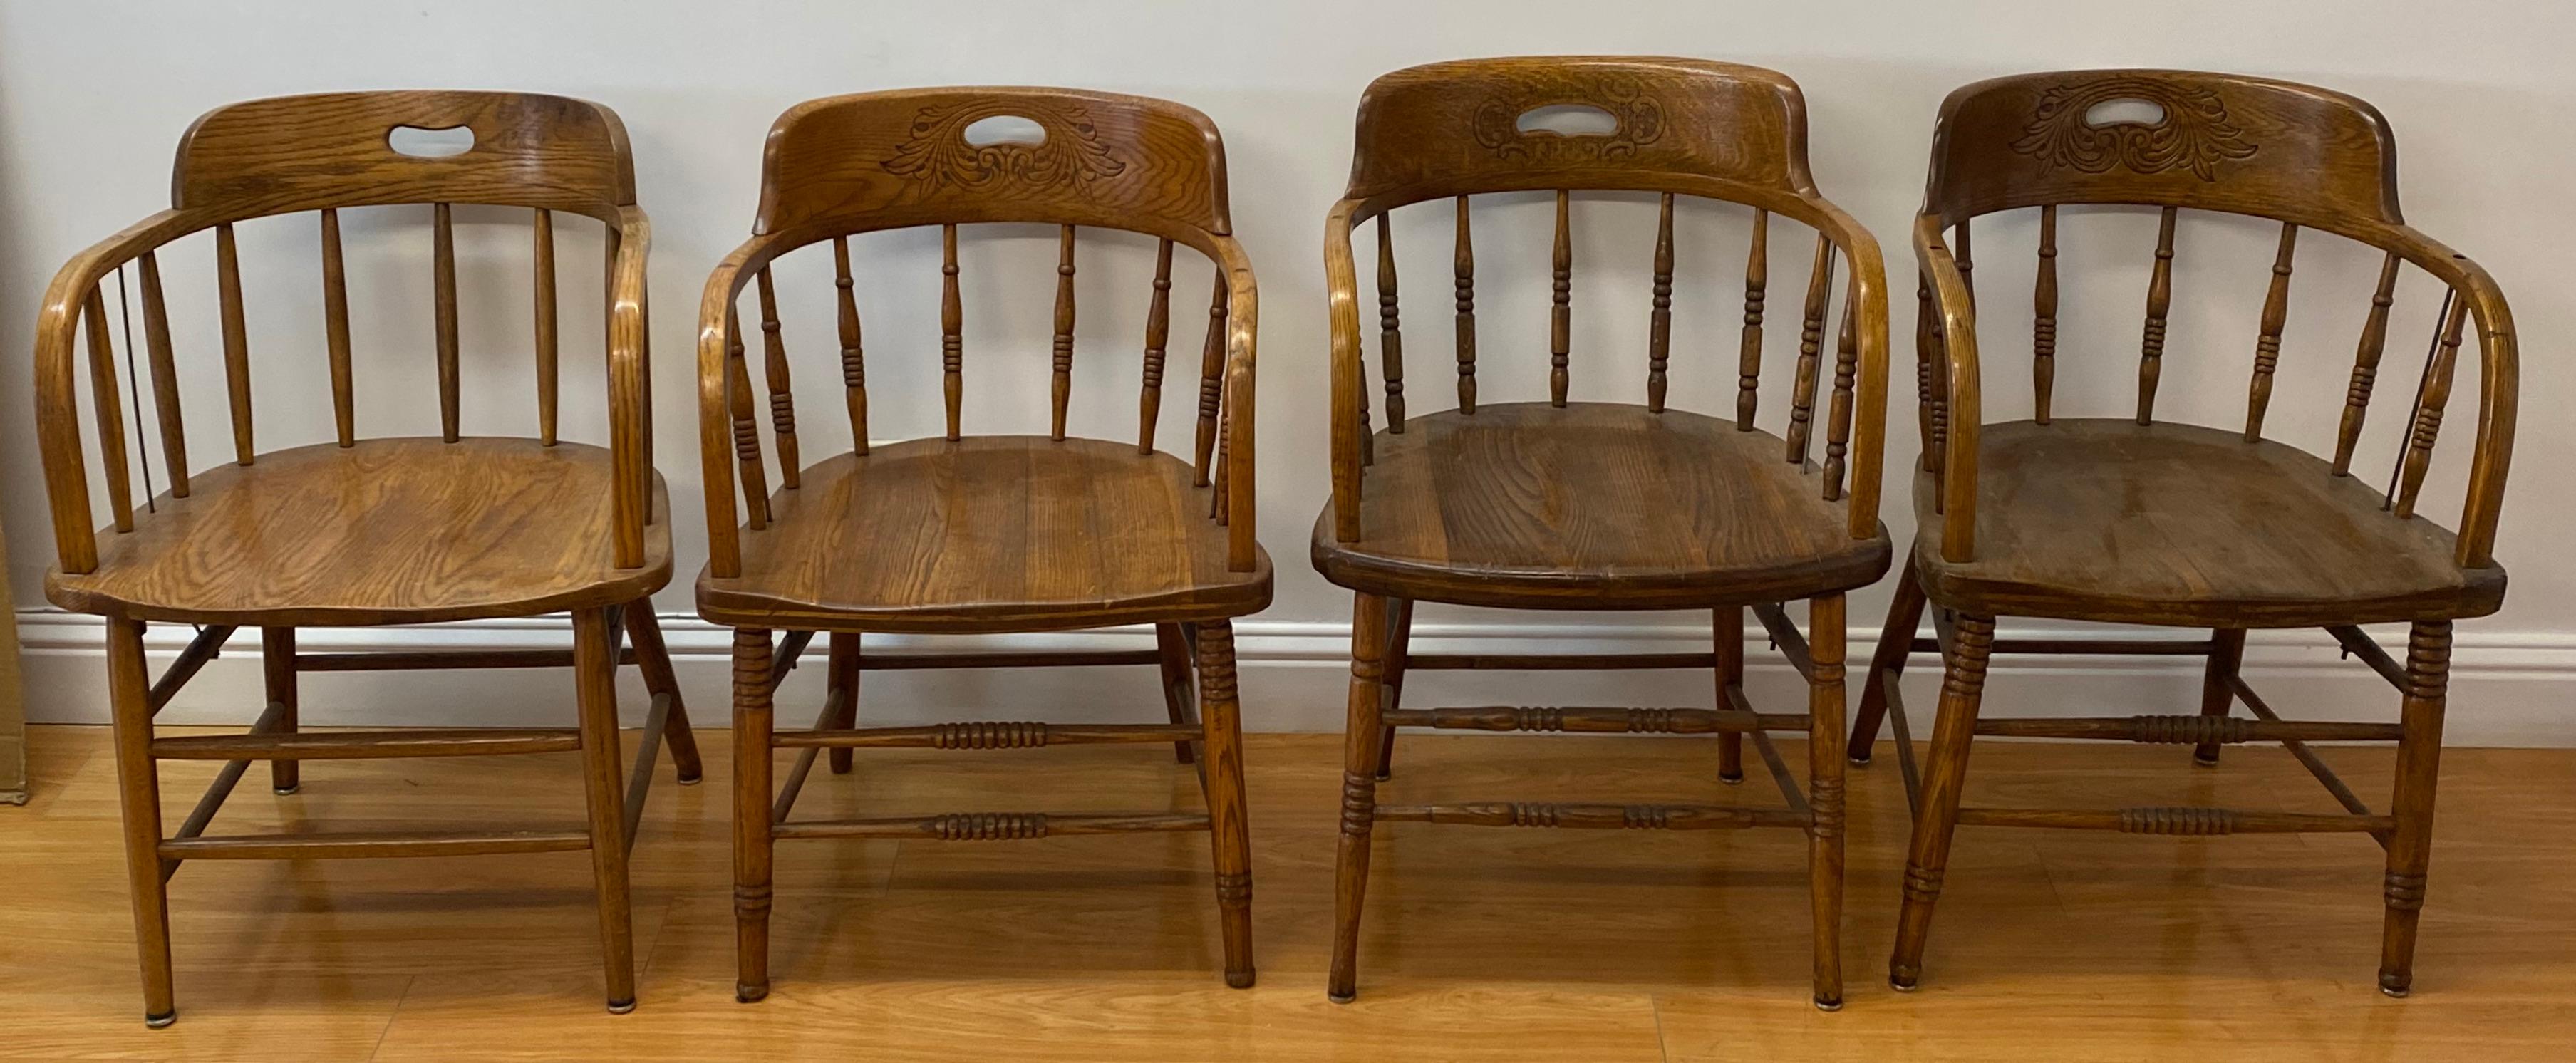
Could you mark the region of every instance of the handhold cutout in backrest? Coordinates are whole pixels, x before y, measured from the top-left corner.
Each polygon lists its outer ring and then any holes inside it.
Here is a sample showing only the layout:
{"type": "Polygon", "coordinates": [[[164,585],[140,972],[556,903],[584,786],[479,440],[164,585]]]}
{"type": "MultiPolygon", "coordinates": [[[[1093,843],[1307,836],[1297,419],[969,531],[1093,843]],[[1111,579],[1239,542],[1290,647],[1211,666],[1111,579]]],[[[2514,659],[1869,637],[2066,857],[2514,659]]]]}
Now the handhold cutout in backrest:
{"type": "Polygon", "coordinates": [[[471,127],[462,125],[438,128],[404,125],[397,125],[389,131],[386,138],[387,146],[399,154],[415,158],[445,158],[463,154],[473,149],[478,139],[471,127]]]}
{"type": "Polygon", "coordinates": [[[974,121],[963,130],[962,137],[969,145],[980,148],[1006,144],[1043,146],[1048,138],[1043,126],[1033,119],[1017,115],[995,115],[974,121]]]}
{"type": "Polygon", "coordinates": [[[1194,109],[1144,97],[1039,88],[898,90],[816,100],[792,108],[773,126],[764,167],[762,204],[756,232],[773,233],[814,224],[843,233],[929,224],[1017,221],[1132,228],[1201,245],[1203,235],[1227,233],[1222,147],[1212,123],[1194,109]]]}
{"type": "Polygon", "coordinates": [[[2150,127],[2164,125],[2167,114],[2163,106],[2151,100],[2133,97],[2120,97],[2096,103],[2085,111],[2084,122],[2095,128],[2118,124],[2127,124],[2150,127]]]}
{"type": "Polygon", "coordinates": [[[1535,134],[1565,136],[1609,137],[1619,131],[1620,119],[1605,109],[1587,104],[1559,104],[1535,107],[1521,113],[1515,124],[1516,130],[1525,136],[1535,134]]]}
{"type": "Polygon", "coordinates": [[[1524,189],[1644,187],[1632,175],[1688,175],[1800,191],[1812,189],[1805,162],[1803,104],[1793,82],[1769,70],[1696,60],[1641,57],[1528,57],[1438,63],[1393,72],[1372,82],[1361,101],[1349,196],[1366,197],[1395,193],[1406,201],[1480,192],[1524,189]]]}

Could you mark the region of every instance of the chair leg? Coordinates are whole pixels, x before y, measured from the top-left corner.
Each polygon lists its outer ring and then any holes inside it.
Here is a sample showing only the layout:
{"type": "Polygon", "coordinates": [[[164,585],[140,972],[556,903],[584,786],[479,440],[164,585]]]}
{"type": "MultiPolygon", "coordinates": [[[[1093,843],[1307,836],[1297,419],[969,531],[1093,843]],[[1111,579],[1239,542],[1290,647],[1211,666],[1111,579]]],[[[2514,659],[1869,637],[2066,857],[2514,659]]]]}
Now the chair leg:
{"type": "MultiPolygon", "coordinates": [[[[1713,642],[1717,665],[1716,672],[1717,696],[1715,707],[1722,710],[1732,707],[1725,691],[1730,687],[1741,687],[1744,675],[1744,610],[1741,606],[1713,610],[1713,642]]],[[[1719,740],[1719,780],[1730,785],[1743,782],[1742,734],[1730,731],[1721,734],[1719,740]]]]}
{"type": "MultiPolygon", "coordinates": [[[[1388,599],[1389,624],[1386,651],[1383,662],[1385,692],[1381,701],[1381,713],[1399,708],[1409,649],[1409,638],[1414,602],[1409,599],[1388,599]]],[[[1391,760],[1398,729],[1392,725],[1383,725],[1376,778],[1384,782],[1391,777],[1391,760]]]]}
{"type": "MultiPolygon", "coordinates": [[[[857,725],[861,672],[861,635],[849,632],[834,632],[829,635],[827,673],[827,687],[842,698],[840,711],[830,723],[834,728],[851,729],[857,725]]],[[[828,767],[832,774],[847,774],[852,770],[854,749],[836,746],[828,751],[828,767]]]]}
{"type": "Polygon", "coordinates": [[[115,747],[120,784],[123,835],[144,996],[146,1026],[164,1028],[175,1021],[168,908],[158,846],[162,838],[162,818],[156,762],[150,752],[154,734],[149,698],[149,682],[142,643],[145,625],[137,621],[110,618],[106,635],[115,747]]]}
{"type": "Polygon", "coordinates": [[[1233,988],[1250,988],[1255,980],[1250,911],[1252,883],[1236,663],[1230,621],[1218,620],[1199,624],[1197,655],[1204,720],[1202,728],[1206,775],[1205,788],[1211,819],[1211,845],[1222,930],[1226,983],[1233,988]]]}
{"type": "Polygon", "coordinates": [[[2411,990],[2413,958],[2427,875],[2452,635],[2451,621],[2416,621],[2410,633],[2392,813],[2396,822],[2388,847],[2384,888],[2385,910],[2379,986],[2388,997],[2405,997],[2411,990]]]}
{"type": "MultiPolygon", "coordinates": [[[[289,627],[265,627],[261,629],[263,670],[267,702],[282,706],[278,719],[277,733],[294,733],[298,728],[298,682],[294,659],[296,652],[295,628],[289,627]]],[[[292,795],[300,790],[300,762],[292,759],[271,760],[272,788],[277,795],[292,795]]]]}
{"type": "Polygon", "coordinates": [[[1955,616],[1953,649],[1945,669],[1945,678],[1910,844],[1898,933],[1890,965],[1890,986],[1904,992],[1917,986],[1930,921],[1942,884],[1992,642],[1993,623],[1990,617],[1961,613],[1955,616]]]}
{"type": "Polygon", "coordinates": [[[1875,742],[1888,708],[1883,683],[1901,675],[1911,654],[1915,633],[1927,603],[1914,563],[1909,555],[1867,673],[1864,677],[1848,746],[1850,762],[1866,766],[1872,758],[1875,742]]]}
{"type": "MultiPolygon", "coordinates": [[[[2231,683],[2241,667],[2247,631],[2236,628],[2219,628],[2212,631],[2212,648],[2205,665],[2201,712],[2203,717],[2224,717],[2231,713],[2234,703],[2234,693],[2231,683]]],[[[2221,746],[2215,742],[2195,745],[2194,761],[2198,766],[2213,767],[2219,763],[2221,746]]]]}
{"type": "Polygon", "coordinates": [[[649,598],[632,603],[620,610],[621,622],[635,648],[639,667],[649,691],[657,696],[667,694],[672,701],[664,725],[664,741],[672,760],[678,783],[691,786],[702,780],[702,761],[657,618],[649,598]]]}
{"type": "Polygon", "coordinates": [[[1356,960],[1361,912],[1367,878],[1375,804],[1376,756],[1383,738],[1379,700],[1384,691],[1382,661],[1387,613],[1382,597],[1361,592],[1355,596],[1351,678],[1349,687],[1341,818],[1336,871],[1335,931],[1327,997],[1340,1004],[1355,999],[1356,960]]]}
{"type": "MultiPolygon", "coordinates": [[[[1155,629],[1162,683],[1169,719],[1172,724],[1185,726],[1197,724],[1194,702],[1193,650],[1179,623],[1158,623],[1155,629]]],[[[1192,741],[1176,741],[1174,745],[1176,762],[1185,765],[1194,763],[1195,755],[1192,741]]]]}
{"type": "Polygon", "coordinates": [[[1811,600],[1808,638],[1813,674],[1810,690],[1810,715],[1808,800],[1811,808],[1810,849],[1811,894],[1814,922],[1814,1003],[1820,1010],[1835,1011],[1843,1005],[1840,948],[1843,902],[1845,783],[1844,717],[1845,597],[1836,593],[1811,600]]]}
{"type": "Polygon", "coordinates": [[[772,892],[772,776],[773,693],[769,681],[774,657],[769,630],[745,628],[735,631],[733,654],[735,790],[733,817],[734,904],[737,923],[737,1000],[746,1003],[763,999],[769,991],[768,942],[772,892]]]}
{"type": "Polygon", "coordinates": [[[636,1007],[626,844],[624,834],[624,796],[615,682],[616,662],[610,647],[609,617],[604,609],[585,609],[574,612],[575,666],[582,761],[585,775],[591,849],[606,971],[607,1010],[620,1015],[636,1007]]]}

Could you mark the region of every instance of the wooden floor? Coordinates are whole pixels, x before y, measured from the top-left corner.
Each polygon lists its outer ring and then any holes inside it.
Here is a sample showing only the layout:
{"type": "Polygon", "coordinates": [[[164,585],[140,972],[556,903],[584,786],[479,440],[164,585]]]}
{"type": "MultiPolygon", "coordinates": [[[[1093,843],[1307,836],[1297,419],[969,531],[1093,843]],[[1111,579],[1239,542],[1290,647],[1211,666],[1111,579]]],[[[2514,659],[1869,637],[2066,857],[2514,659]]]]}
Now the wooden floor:
{"type": "MultiPolygon", "coordinates": [[[[587,857],[577,854],[397,861],[191,863],[172,883],[180,1022],[166,1031],[142,1027],[106,729],[44,726],[30,732],[35,802],[0,812],[0,1056],[241,1059],[732,1058],[1059,1060],[2378,1059],[2568,1059],[2576,1024],[2576,751],[2449,751],[2415,997],[2397,1002],[2375,992],[2380,851],[2361,835],[2178,839],[1964,828],[1919,994],[1884,988],[1906,830],[1891,756],[1853,776],[1847,1009],[1823,1015],[1807,1005],[1808,926],[1802,838],[1794,832],[1556,832],[1397,824],[1381,826],[1355,1005],[1325,1001],[1338,755],[1335,736],[1253,736],[1249,749],[1259,986],[1242,992],[1221,985],[1206,842],[1197,836],[1099,837],[999,843],[781,843],[772,996],[757,1006],[733,1002],[724,731],[701,731],[714,785],[657,785],[636,855],[635,915],[642,1007],[626,1017],[603,1013],[587,857]]],[[[862,752],[855,776],[815,776],[799,816],[997,809],[1196,807],[1191,777],[1159,746],[1007,752],[862,752]],[[1062,765],[1042,776],[996,768],[1027,757],[1062,765]]],[[[578,776],[566,755],[445,761],[307,763],[301,796],[273,797],[254,768],[218,831],[578,821],[578,776]]],[[[1760,774],[1738,789],[1717,785],[1704,739],[1406,736],[1389,799],[1777,799],[1760,774]]],[[[1993,744],[1975,756],[1970,800],[2109,805],[2217,801],[2241,808],[2333,811],[2330,801],[2277,749],[2230,749],[2221,769],[2195,770],[2181,747],[1993,744]]],[[[2385,793],[2388,751],[2344,748],[2326,754],[2367,797],[2385,793]]],[[[182,815],[212,763],[167,768],[171,816],[182,815]]]]}

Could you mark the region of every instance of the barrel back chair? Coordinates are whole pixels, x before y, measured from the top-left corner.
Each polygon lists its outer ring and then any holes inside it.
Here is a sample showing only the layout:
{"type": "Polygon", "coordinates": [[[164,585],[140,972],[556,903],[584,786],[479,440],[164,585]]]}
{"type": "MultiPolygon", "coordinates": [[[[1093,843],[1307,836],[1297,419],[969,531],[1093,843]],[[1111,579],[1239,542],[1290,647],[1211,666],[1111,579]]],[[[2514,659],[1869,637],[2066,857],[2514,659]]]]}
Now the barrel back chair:
{"type": "Polygon", "coordinates": [[[1211,831],[1228,984],[1251,984],[1248,853],[1231,620],[1268,605],[1271,565],[1253,537],[1254,273],[1230,232],[1222,142],[1209,118],[1180,104],[1131,96],[1032,87],[882,91],[811,101],[786,111],[768,136],[755,235],[719,265],[705,287],[699,347],[702,448],[712,556],[698,586],[701,614],[735,630],[736,893],[741,999],[766,995],[772,847],[775,839],[876,837],[973,840],[1139,831],[1211,831]],[[1009,811],[830,821],[788,818],[821,748],[846,773],[852,748],[993,749],[1104,742],[1174,742],[1184,763],[1197,751],[1206,813],[1075,814],[1009,811]],[[1057,252],[1048,434],[968,436],[960,429],[969,365],[958,241],[962,225],[1054,225],[1057,252]],[[1024,721],[857,728],[859,673],[870,668],[1158,665],[1169,723],[1069,725],[1024,721]],[[874,443],[850,236],[930,226],[940,230],[942,436],[874,443]],[[1075,347],[1077,232],[1090,227],[1156,237],[1135,441],[1067,435],[1075,347]],[[771,262],[827,242],[835,273],[839,368],[852,450],[803,466],[771,262]],[[1199,252],[1215,267],[1188,458],[1157,448],[1170,316],[1174,245],[1199,252]],[[862,632],[932,634],[1084,628],[1151,622],[1158,649],[1064,654],[861,654],[862,632]],[[829,632],[829,691],[813,729],[778,732],[771,721],[775,686],[818,631],[829,632]],[[768,434],[765,446],[737,302],[757,287],[768,434]],[[782,784],[773,786],[773,749],[803,750],[782,784]],[[1019,133],[986,140],[987,119],[1018,120],[1019,133]]]}
{"type": "Polygon", "coordinates": [[[634,1006],[625,862],[664,731],[684,782],[698,777],[697,755],[647,596],[670,578],[666,497],[650,465],[644,275],[648,239],[622,125],[606,107],[561,97],[483,92],[369,92],[265,99],[216,109],[187,130],[177,154],[171,207],[82,252],[62,267],[44,298],[35,353],[38,425],[60,563],[47,577],[48,598],[66,609],[105,616],[126,845],[149,1024],[174,1021],[165,881],[186,859],[439,855],[588,849],[593,855],[612,1012],[634,1006]],[[300,759],[576,751],[582,755],[590,820],[584,829],[219,836],[203,832],[252,761],[269,760],[277,793],[296,793],[300,759]],[[340,211],[433,204],[435,355],[441,434],[433,438],[362,438],[353,406],[357,384],[340,211]],[[303,211],[318,214],[333,442],[260,450],[236,224],[303,211]],[[451,204],[525,208],[534,216],[536,438],[473,437],[460,433],[460,303],[451,204]],[[578,728],[299,733],[297,675],[303,671],[565,666],[577,671],[578,728]],[[554,215],[587,215],[606,226],[605,365],[608,447],[557,438],[558,319],[554,215]],[[185,342],[170,322],[157,257],[166,244],[211,229],[232,453],[212,467],[191,466],[177,358],[185,342]],[[531,616],[567,609],[574,615],[573,651],[298,653],[294,629],[531,616]],[[268,705],[246,736],[155,737],[152,718],[241,625],[261,628],[268,705]],[[122,284],[128,264],[136,275],[164,492],[155,497],[138,379],[130,445],[103,282],[122,284]],[[613,671],[620,659],[638,662],[654,695],[645,745],[622,792],[613,671]],[[156,762],[169,759],[228,762],[182,827],[165,837],[156,762]],[[142,636],[153,621],[198,624],[201,632],[157,683],[146,674],[142,636]],[[77,385],[82,339],[109,525],[97,530],[77,385]],[[449,155],[408,154],[392,145],[402,128],[472,131],[472,147],[449,155]],[[144,473],[146,505],[133,505],[132,469],[144,473]]]}
{"type": "Polygon", "coordinates": [[[1372,826],[1378,820],[1495,825],[1698,829],[1785,825],[1809,832],[1815,921],[1814,1002],[1840,1005],[1844,594],[1885,574],[1891,545],[1876,516],[1884,397],[1885,302],[1880,252],[1868,233],[1816,191],[1807,166],[1804,100],[1789,78],[1760,68],[1663,58],[1512,58],[1442,63],[1395,72],[1373,82],[1361,100],[1351,184],[1325,223],[1333,364],[1333,497],[1313,532],[1313,563],[1329,579],[1356,592],[1332,998],[1351,1000],[1372,826]],[[1498,730],[1719,733],[1721,778],[1741,779],[1740,739],[1749,732],[1784,790],[1788,807],[1550,804],[1390,805],[1375,800],[1398,726],[1498,730]],[[1572,402],[1572,199],[1583,192],[1660,193],[1651,298],[1642,405],[1572,402]],[[1549,400],[1480,404],[1471,195],[1554,191],[1549,400]],[[1667,407],[1678,195],[1744,205],[1753,213],[1732,417],[1713,417],[1667,407]],[[1711,609],[1715,643],[1712,654],[1452,657],[1410,653],[1411,606],[1418,599],[1514,609],[1711,609]],[[1716,708],[1400,708],[1407,668],[1714,668],[1716,708]],[[1409,414],[1389,212],[1427,202],[1455,209],[1455,410],[1409,414]],[[1776,216],[1815,231],[1785,437],[1757,429],[1770,224],[1776,216]],[[1811,685],[1808,713],[1757,713],[1742,692],[1744,610],[1750,607],[1811,685]],[[1376,229],[1378,337],[1386,426],[1372,433],[1352,230],[1373,220],[1376,229]],[[1803,796],[1764,731],[1810,732],[1809,780],[1803,796]],[[1561,106],[1607,112],[1608,131],[1575,133],[1526,126],[1561,106]],[[1801,636],[1780,603],[1808,599],[1810,630],[1801,636]],[[1832,383],[1819,391],[1830,350],[1832,383]]]}
{"type": "Polygon", "coordinates": [[[2498,609],[2505,575],[2491,556],[2515,419],[2517,360],[2510,311],[2491,278],[2476,263],[2406,226],[2397,207],[2392,131],[2375,108],[2342,93],[2257,78],[2148,69],[2037,73],[1980,82],[1953,92],[1939,112],[1925,206],[1912,231],[1919,271],[1917,345],[1924,461],[1915,481],[1919,533],[1856,716],[1852,755],[1864,760],[1882,716],[1895,720],[1910,790],[1914,773],[1895,681],[1909,653],[1940,649],[1947,671],[1919,799],[1891,981],[1913,987],[1954,826],[1958,823],[2195,835],[2250,832],[2366,831],[2387,849],[2381,989],[2404,995],[2424,888],[2452,622],[2498,609]],[[2188,744],[2209,765],[2226,742],[2280,741],[2324,783],[2349,814],[2307,815],[2191,807],[2079,811],[1958,807],[1970,737],[1993,734],[2188,744]],[[2279,238],[2254,339],[2243,423],[2220,428],[2157,419],[2156,401],[2173,293],[2177,213],[2187,208],[2277,221],[2279,238]],[[2055,258],[2059,208],[2100,205],[2160,208],[2131,418],[2065,418],[2051,411],[2059,303],[2055,258]],[[2266,424],[2302,230],[2353,240],[2382,254],[2328,460],[2267,434],[2266,424]],[[1997,652],[2206,654],[2199,715],[1978,721],[1988,656],[1997,652]],[[2031,419],[1984,424],[1970,225],[1987,214],[2038,211],[2031,419]],[[2401,723],[2282,721],[2238,674],[2247,628],[2321,627],[2401,691],[2401,723]],[[2353,468],[2377,385],[2401,271],[2412,264],[2445,288],[2408,408],[2388,418],[2395,453],[2384,488],[2353,468]],[[2466,325],[2474,322],[2479,380],[2465,496],[2455,533],[2418,512],[2432,451],[2440,438],[2466,325]],[[2397,741],[2393,805],[2376,814],[2304,745],[2323,740],[2397,741]],[[2207,640],[1994,639],[1997,614],[2209,628],[2207,640]],[[2398,663],[2356,625],[2410,623],[2405,662],[2398,663]],[[1937,639],[1915,637],[1927,596],[1936,613],[1937,639]]]}

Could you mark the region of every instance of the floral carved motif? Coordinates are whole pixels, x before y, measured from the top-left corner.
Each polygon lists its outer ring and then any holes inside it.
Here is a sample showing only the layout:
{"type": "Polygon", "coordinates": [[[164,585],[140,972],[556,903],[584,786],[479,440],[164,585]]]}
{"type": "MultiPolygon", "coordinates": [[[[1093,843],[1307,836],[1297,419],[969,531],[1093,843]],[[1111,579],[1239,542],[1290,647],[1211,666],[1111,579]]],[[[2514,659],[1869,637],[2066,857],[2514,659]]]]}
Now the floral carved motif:
{"type": "Polygon", "coordinates": [[[1128,165],[1100,140],[1087,112],[1079,107],[1037,108],[1025,101],[981,102],[923,108],[912,121],[908,137],[883,164],[886,171],[937,186],[956,185],[975,190],[1006,181],[1042,186],[1070,186],[1078,190],[1123,172],[1128,165]],[[1003,142],[978,146],[965,139],[965,129],[980,120],[1000,116],[1024,117],[1036,122],[1045,133],[1040,143],[1003,142]]]}
{"type": "Polygon", "coordinates": [[[2145,175],[2186,168],[2203,180],[2214,180],[2219,162],[2249,158],[2259,150],[2230,119],[2223,100],[2215,91],[2126,78],[2111,78],[2083,84],[2052,87],[2044,93],[2024,134],[2010,145],[2013,150],[2048,163],[2090,173],[2104,173],[2117,166],[2145,175]],[[2110,122],[2097,125],[2087,119],[2089,110],[2103,103],[2131,99],[2150,101],[2161,109],[2164,117],[2156,123],[2110,122]]]}
{"type": "Polygon", "coordinates": [[[1640,146],[1655,142],[1665,134],[1666,118],[1662,105],[1633,80],[1615,80],[1603,85],[1597,98],[1557,101],[1510,103],[1499,99],[1486,101],[1473,114],[1470,127],[1477,142],[1501,158],[1556,163],[1610,160],[1633,154],[1640,146]],[[1553,103],[1566,103],[1598,107],[1616,119],[1616,127],[1607,135],[1568,135],[1549,130],[1522,131],[1518,126],[1519,118],[1530,110],[1553,103]]]}

